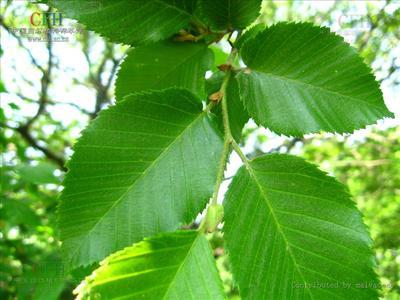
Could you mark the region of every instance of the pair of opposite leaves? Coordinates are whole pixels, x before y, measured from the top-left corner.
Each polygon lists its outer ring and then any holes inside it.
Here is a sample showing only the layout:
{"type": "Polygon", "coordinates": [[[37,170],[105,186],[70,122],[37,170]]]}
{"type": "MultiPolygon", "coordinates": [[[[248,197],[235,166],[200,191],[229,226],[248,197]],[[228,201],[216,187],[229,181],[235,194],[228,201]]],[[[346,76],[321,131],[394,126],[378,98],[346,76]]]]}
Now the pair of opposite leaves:
{"type": "MultiPolygon", "coordinates": [[[[212,65],[212,55],[205,45],[162,43],[139,47],[130,53],[119,71],[116,89],[117,99],[128,95],[115,106],[103,112],[85,132],[76,147],[66,180],[60,208],[60,226],[69,265],[76,266],[99,260],[109,254],[155,233],[174,230],[181,224],[190,222],[204,207],[212,192],[222,144],[215,120],[203,111],[200,99],[185,90],[178,89],[129,95],[129,93],[176,86],[187,89],[203,98],[204,74],[212,65]]],[[[355,284],[361,282],[377,282],[372,270],[372,258],[369,248],[370,241],[357,211],[342,186],[304,161],[289,156],[268,156],[253,161],[236,175],[226,199],[225,236],[234,272],[243,298],[271,297],[282,298],[371,296],[376,293],[371,289],[355,289],[355,284]],[[330,284],[341,281],[354,283],[351,289],[332,292],[325,289],[293,289],[293,283],[308,284],[325,281],[330,284]]],[[[280,134],[295,135],[320,131],[349,132],[390,114],[384,105],[378,86],[369,70],[351,48],[327,30],[306,24],[280,24],[263,30],[254,27],[236,44],[248,69],[238,73],[228,86],[230,121],[235,138],[240,138],[240,132],[249,115],[260,123],[280,134]]],[[[84,293],[114,297],[174,297],[185,295],[189,298],[222,298],[222,290],[203,237],[193,232],[177,232],[150,239],[113,255],[106,261],[84,293]],[[175,263],[166,255],[170,250],[178,257],[175,263]],[[187,275],[190,270],[199,275],[189,281],[187,275]],[[155,278],[164,280],[161,285],[154,286],[155,278]],[[132,287],[131,294],[126,289],[128,285],[132,287]],[[158,247],[162,256],[157,259],[158,247]]],[[[154,42],[176,32],[175,28],[139,25],[135,24],[118,30],[130,29],[127,42],[154,42]]],[[[185,10],[170,21],[179,29],[188,20],[187,13],[191,8],[182,0],[185,10]]],[[[137,1],[119,1],[99,12],[105,14],[117,6],[141,4],[137,1]]],[[[171,18],[169,4],[154,17],[171,18]]],[[[146,9],[160,10],[154,3],[167,3],[167,1],[148,1],[146,9]]],[[[82,7],[82,18],[90,21],[91,15],[85,13],[86,2],[78,2],[82,7]]],[[[140,14],[134,14],[124,20],[134,22],[140,14]]],[[[99,31],[113,28],[117,21],[106,27],[100,27],[99,31]]],[[[217,74],[211,81],[219,81],[217,74]]]]}

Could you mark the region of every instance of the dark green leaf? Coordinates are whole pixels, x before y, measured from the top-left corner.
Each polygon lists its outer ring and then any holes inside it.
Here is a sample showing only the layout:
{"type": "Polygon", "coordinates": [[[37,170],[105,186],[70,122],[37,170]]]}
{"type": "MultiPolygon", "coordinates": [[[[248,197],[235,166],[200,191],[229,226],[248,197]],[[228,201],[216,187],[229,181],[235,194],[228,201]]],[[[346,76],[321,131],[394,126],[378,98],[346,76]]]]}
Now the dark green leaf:
{"type": "MultiPolygon", "coordinates": [[[[240,98],[237,81],[235,78],[230,78],[226,91],[227,95],[227,101],[228,113],[230,124],[231,133],[236,141],[239,142],[241,138],[242,129],[246,123],[249,119],[249,117],[240,100],[240,98]]],[[[221,87],[223,78],[225,74],[222,72],[217,72],[211,77],[206,81],[206,91],[208,95],[217,92],[221,87]]],[[[220,104],[213,111],[219,119],[219,125],[221,132],[223,132],[222,113],[220,104]]]]}
{"type": "Polygon", "coordinates": [[[363,62],[354,49],[344,42],[342,37],[329,32],[328,28],[316,27],[309,23],[280,23],[268,28],[244,44],[241,49],[242,58],[249,69],[239,73],[238,77],[242,98],[249,113],[257,123],[261,124],[280,134],[296,136],[322,131],[346,133],[373,123],[383,117],[393,117],[392,113],[388,111],[384,103],[381,91],[370,70],[363,62]]]}
{"type": "Polygon", "coordinates": [[[224,204],[225,216],[224,235],[234,274],[238,282],[243,299],[377,299],[377,290],[378,281],[373,270],[374,260],[370,247],[371,241],[359,213],[344,186],[302,159],[287,155],[267,155],[256,159],[240,169],[230,185],[224,204]]]}
{"type": "Polygon", "coordinates": [[[155,42],[161,40],[166,39],[188,25],[190,19],[196,2],[192,0],[103,0],[90,1],[76,0],[63,1],[65,0],[51,0],[50,4],[57,8],[68,17],[75,19],[86,26],[87,30],[92,30],[114,42],[135,45],[155,42]]]}
{"type": "Polygon", "coordinates": [[[249,29],[235,41],[235,46],[238,50],[239,49],[248,41],[253,39],[257,34],[261,32],[265,29],[265,25],[263,24],[258,24],[254,26],[253,26],[249,29]]]}
{"type": "Polygon", "coordinates": [[[213,59],[213,55],[212,51],[208,49],[206,45],[201,43],[196,44],[192,43],[161,42],[156,44],[131,49],[121,66],[116,83],[116,96],[118,101],[130,93],[152,89],[162,89],[170,87],[179,87],[186,88],[198,95],[204,95],[204,90],[205,72],[212,67],[213,59]]]}
{"type": "Polygon", "coordinates": [[[103,261],[98,269],[81,284],[79,296],[86,300],[98,297],[102,299],[181,299],[205,300],[224,299],[222,283],[219,277],[208,241],[204,236],[195,231],[180,231],[164,234],[147,239],[112,255],[103,261]]]}
{"type": "Polygon", "coordinates": [[[0,93],[7,92],[5,88],[4,84],[1,80],[0,82],[0,93]]]}
{"type": "Polygon", "coordinates": [[[202,104],[194,95],[184,89],[171,89],[163,91],[130,95],[116,105],[100,113],[99,117],[85,130],[81,138],[74,148],[75,152],[68,166],[70,170],[66,177],[59,210],[60,227],[66,259],[70,266],[77,266],[98,261],[113,252],[159,232],[175,230],[179,225],[189,223],[205,206],[212,193],[222,148],[222,141],[215,124],[202,109],[202,104]]]}
{"type": "Polygon", "coordinates": [[[6,116],[5,116],[3,108],[0,107],[0,121],[4,122],[6,120],[6,116]]]}
{"type": "Polygon", "coordinates": [[[217,0],[219,1],[211,0],[198,0],[199,12],[200,17],[213,29],[217,30],[234,29],[241,29],[246,27],[258,17],[261,7],[261,0],[217,0]]]}
{"type": "Polygon", "coordinates": [[[60,295],[66,283],[66,273],[65,273],[62,265],[60,256],[57,254],[52,254],[45,257],[38,263],[33,266],[33,268],[24,272],[21,278],[19,278],[17,291],[19,299],[46,300],[60,299],[60,295]]]}
{"type": "Polygon", "coordinates": [[[11,108],[14,110],[20,110],[20,108],[17,104],[13,103],[10,103],[8,104],[10,107],[11,108]]]}
{"type": "Polygon", "coordinates": [[[21,200],[14,199],[0,198],[0,218],[8,223],[12,226],[18,225],[22,225],[35,226],[40,224],[40,220],[37,214],[30,208],[29,204],[21,200]]]}
{"type": "Polygon", "coordinates": [[[209,96],[214,93],[219,91],[221,88],[224,76],[225,76],[225,73],[221,71],[217,71],[216,73],[212,74],[212,76],[206,80],[205,85],[206,94],[209,96]]]}

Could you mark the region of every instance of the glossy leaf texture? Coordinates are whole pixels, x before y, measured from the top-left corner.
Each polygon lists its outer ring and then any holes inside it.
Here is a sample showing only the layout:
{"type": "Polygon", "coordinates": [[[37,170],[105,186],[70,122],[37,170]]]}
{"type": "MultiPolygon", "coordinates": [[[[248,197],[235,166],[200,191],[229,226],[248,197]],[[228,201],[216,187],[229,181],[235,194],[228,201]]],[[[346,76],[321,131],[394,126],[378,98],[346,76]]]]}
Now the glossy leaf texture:
{"type": "Polygon", "coordinates": [[[224,299],[222,283],[217,270],[210,246],[204,235],[194,231],[179,231],[168,233],[147,239],[112,255],[103,261],[100,268],[87,278],[79,288],[79,299],[191,299],[195,300],[199,299],[210,300],[224,299]]]}
{"type": "Polygon", "coordinates": [[[205,72],[211,68],[214,58],[212,51],[203,43],[181,43],[165,41],[146,46],[141,46],[130,50],[127,56],[121,66],[117,76],[116,85],[116,98],[119,100],[129,93],[145,91],[151,89],[162,89],[172,87],[179,87],[186,88],[197,95],[204,95],[204,90],[205,72]]]}
{"type": "Polygon", "coordinates": [[[69,164],[59,207],[59,224],[66,261],[69,267],[89,264],[144,238],[165,231],[173,231],[180,225],[188,223],[204,208],[212,193],[216,178],[217,168],[222,149],[222,140],[214,120],[206,111],[202,111],[202,104],[194,95],[183,89],[170,89],[162,91],[128,95],[115,106],[103,111],[85,131],[74,148],[74,154],[69,164]]]}
{"type": "MultiPolygon", "coordinates": [[[[244,126],[249,119],[248,114],[244,107],[240,98],[237,81],[233,76],[229,80],[226,90],[227,102],[228,114],[232,136],[239,143],[242,135],[242,130],[244,126]]],[[[218,92],[221,87],[223,79],[225,73],[221,72],[217,72],[210,77],[206,82],[206,90],[208,97],[214,93],[218,92]]],[[[217,115],[219,122],[218,122],[221,132],[223,132],[223,126],[221,104],[215,107],[213,112],[217,115]]]]}
{"type": "Polygon", "coordinates": [[[253,22],[259,15],[261,7],[261,0],[217,0],[219,1],[211,0],[198,0],[199,15],[204,21],[208,25],[215,30],[220,30],[243,29],[253,22]]]}
{"type": "Polygon", "coordinates": [[[195,6],[195,1],[189,0],[100,0],[93,1],[77,0],[49,0],[50,4],[59,10],[66,16],[72,18],[85,25],[88,30],[92,30],[114,42],[132,45],[146,44],[156,42],[170,37],[181,29],[187,27],[192,16],[195,6]]]}
{"type": "Polygon", "coordinates": [[[266,29],[247,41],[240,50],[244,62],[248,68],[237,75],[242,98],[249,113],[257,123],[264,125],[277,133],[292,136],[301,136],[307,133],[313,133],[321,131],[347,133],[374,123],[380,118],[394,116],[386,107],[379,86],[371,72],[370,68],[365,65],[354,49],[344,42],[343,38],[330,32],[328,28],[318,27],[308,23],[279,23],[266,29]]]}
{"type": "Polygon", "coordinates": [[[230,185],[224,204],[225,215],[224,236],[234,275],[239,285],[241,295],[243,299],[377,299],[378,280],[373,270],[374,260],[371,249],[371,241],[359,213],[344,186],[309,163],[292,155],[264,155],[251,161],[248,165],[241,167],[230,185]]]}

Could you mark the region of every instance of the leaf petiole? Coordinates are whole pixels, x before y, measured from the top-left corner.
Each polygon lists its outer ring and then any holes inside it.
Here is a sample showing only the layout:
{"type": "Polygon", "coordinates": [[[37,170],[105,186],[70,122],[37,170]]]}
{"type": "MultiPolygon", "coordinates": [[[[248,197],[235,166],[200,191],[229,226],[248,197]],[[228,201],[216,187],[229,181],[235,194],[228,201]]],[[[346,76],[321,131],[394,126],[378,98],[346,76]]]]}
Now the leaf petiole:
{"type": "MultiPolygon", "coordinates": [[[[229,120],[227,98],[227,87],[233,72],[231,68],[228,68],[223,79],[221,87],[218,93],[222,96],[221,104],[222,108],[222,112],[224,133],[224,140],[223,149],[219,166],[214,190],[210,205],[208,206],[206,214],[199,227],[199,231],[212,232],[216,229],[218,224],[222,221],[223,213],[219,214],[214,213],[216,206],[223,212],[222,206],[217,203],[220,187],[224,179],[224,173],[231,148],[236,151],[246,165],[248,164],[247,159],[234,139],[231,132],[229,120]],[[208,225],[212,223],[212,227],[208,225]]],[[[233,47],[225,65],[231,65],[237,54],[237,49],[233,47]]]]}

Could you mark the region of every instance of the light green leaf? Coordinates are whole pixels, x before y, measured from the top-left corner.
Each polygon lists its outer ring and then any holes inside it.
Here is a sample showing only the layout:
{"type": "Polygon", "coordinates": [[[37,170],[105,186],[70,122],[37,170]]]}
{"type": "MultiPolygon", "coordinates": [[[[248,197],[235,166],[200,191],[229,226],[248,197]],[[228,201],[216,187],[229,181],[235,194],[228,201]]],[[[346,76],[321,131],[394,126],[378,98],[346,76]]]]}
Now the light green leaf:
{"type": "Polygon", "coordinates": [[[217,271],[210,246],[204,235],[194,231],[178,231],[150,238],[116,253],[104,260],[99,268],[78,287],[78,299],[91,299],[97,297],[104,299],[190,299],[196,300],[201,299],[207,300],[224,299],[222,283],[217,271]]]}
{"type": "Polygon", "coordinates": [[[65,16],[72,18],[85,25],[88,30],[92,30],[114,42],[135,45],[155,42],[161,40],[166,39],[176,33],[181,29],[187,27],[195,6],[195,1],[189,0],[124,0],[98,0],[94,1],[72,0],[67,1],[61,0],[50,0],[50,4],[61,11],[65,16]]]}
{"type": "Polygon", "coordinates": [[[52,183],[57,184],[61,181],[53,174],[57,169],[55,165],[48,163],[42,162],[37,165],[33,166],[28,164],[22,164],[17,168],[17,172],[24,181],[36,184],[45,184],[52,183]]]}
{"type": "Polygon", "coordinates": [[[371,241],[359,213],[344,186],[302,159],[287,155],[265,155],[254,160],[240,169],[230,185],[224,204],[225,216],[224,235],[235,278],[238,282],[242,299],[377,299],[377,291],[378,281],[373,270],[374,260],[370,247],[371,241]]]}
{"type": "Polygon", "coordinates": [[[212,72],[218,72],[218,66],[226,63],[229,56],[229,53],[224,52],[219,46],[215,45],[211,45],[209,48],[213,51],[215,60],[214,64],[212,67],[212,72]]]}
{"type": "MultiPolygon", "coordinates": [[[[230,125],[232,135],[237,142],[240,142],[243,127],[249,119],[248,114],[244,108],[242,102],[240,98],[237,81],[235,78],[231,77],[227,86],[226,92],[227,100],[228,114],[230,125]]],[[[223,77],[226,75],[222,72],[217,72],[211,77],[206,81],[206,91],[208,95],[216,92],[221,88],[223,77]]],[[[213,110],[219,119],[218,123],[221,131],[223,132],[223,127],[221,105],[219,105],[213,110]]]]}
{"type": "Polygon", "coordinates": [[[118,101],[130,93],[152,89],[162,89],[170,87],[180,87],[188,89],[199,96],[204,95],[204,90],[205,72],[212,67],[213,59],[213,53],[205,44],[199,43],[175,43],[169,41],[131,49],[121,66],[116,83],[116,97],[118,101]]]}
{"type": "MultiPolygon", "coordinates": [[[[216,45],[212,45],[208,47],[212,50],[214,54],[215,60],[214,59],[214,64],[211,69],[212,72],[215,73],[219,71],[218,65],[219,66],[225,64],[226,64],[229,56],[229,53],[224,52],[221,48],[221,47],[216,45]]],[[[239,66],[239,58],[237,55],[232,63],[233,66],[239,66]]]]}
{"type": "Polygon", "coordinates": [[[280,134],[299,136],[308,133],[323,131],[344,133],[352,131],[374,123],[380,118],[394,116],[385,106],[379,86],[371,72],[370,68],[365,65],[354,49],[344,42],[343,38],[330,32],[328,28],[316,27],[309,23],[280,23],[266,29],[244,44],[240,52],[245,63],[250,68],[237,75],[243,100],[247,109],[256,122],[263,125],[280,134]]]}
{"type": "Polygon", "coordinates": [[[191,93],[183,89],[167,89],[169,90],[130,95],[116,105],[100,113],[99,117],[87,128],[74,148],[75,152],[68,166],[70,170],[66,177],[59,210],[59,222],[66,260],[70,267],[88,264],[102,259],[109,254],[159,232],[175,230],[179,225],[189,223],[205,206],[212,193],[216,178],[217,168],[222,149],[222,140],[215,123],[202,108],[201,102],[191,93]]]}
{"type": "Polygon", "coordinates": [[[261,7],[261,0],[217,0],[219,1],[211,0],[198,0],[199,15],[212,29],[219,30],[241,29],[246,27],[258,17],[261,7]]]}

